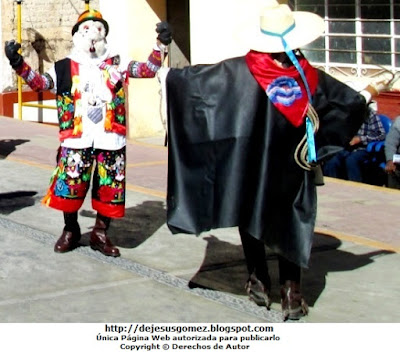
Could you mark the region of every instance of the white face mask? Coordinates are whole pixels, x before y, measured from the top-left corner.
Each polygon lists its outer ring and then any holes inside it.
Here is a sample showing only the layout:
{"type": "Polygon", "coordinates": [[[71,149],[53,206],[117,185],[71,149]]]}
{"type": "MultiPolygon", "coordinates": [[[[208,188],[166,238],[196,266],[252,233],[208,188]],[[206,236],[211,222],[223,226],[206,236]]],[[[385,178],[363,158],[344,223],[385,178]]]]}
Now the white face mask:
{"type": "Polygon", "coordinates": [[[79,25],[78,30],[74,33],[73,38],[74,48],[82,55],[84,55],[88,58],[98,58],[102,56],[106,51],[106,31],[104,26],[101,22],[97,21],[87,20],[79,25]]]}

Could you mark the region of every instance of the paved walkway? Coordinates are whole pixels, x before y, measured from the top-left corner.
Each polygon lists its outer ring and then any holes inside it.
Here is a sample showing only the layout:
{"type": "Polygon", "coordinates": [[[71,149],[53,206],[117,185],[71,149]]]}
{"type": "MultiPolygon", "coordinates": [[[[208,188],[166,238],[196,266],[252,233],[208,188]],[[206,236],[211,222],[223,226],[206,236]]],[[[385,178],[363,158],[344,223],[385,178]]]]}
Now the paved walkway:
{"type": "MultiPolygon", "coordinates": [[[[82,246],[71,253],[55,254],[52,248],[62,229],[62,214],[40,204],[54,166],[58,144],[56,127],[0,117],[0,259],[0,323],[27,322],[35,323],[70,322],[90,323],[109,322],[193,322],[249,322],[256,323],[281,321],[277,281],[277,262],[272,254],[268,257],[273,281],[276,285],[272,293],[274,301],[271,312],[256,306],[245,297],[243,286],[246,275],[246,270],[237,229],[217,229],[199,236],[183,235],[172,235],[165,224],[165,203],[167,168],[167,149],[162,146],[163,136],[128,143],[127,191],[127,216],[112,223],[109,236],[121,250],[121,258],[107,258],[89,249],[88,238],[95,216],[87,201],[79,214],[83,233],[82,246]]],[[[400,302],[399,298],[400,278],[400,230],[396,222],[400,213],[400,191],[326,178],[326,185],[318,188],[319,202],[316,236],[309,269],[304,272],[304,293],[310,306],[310,314],[299,322],[353,322],[400,323],[400,302]]]]}

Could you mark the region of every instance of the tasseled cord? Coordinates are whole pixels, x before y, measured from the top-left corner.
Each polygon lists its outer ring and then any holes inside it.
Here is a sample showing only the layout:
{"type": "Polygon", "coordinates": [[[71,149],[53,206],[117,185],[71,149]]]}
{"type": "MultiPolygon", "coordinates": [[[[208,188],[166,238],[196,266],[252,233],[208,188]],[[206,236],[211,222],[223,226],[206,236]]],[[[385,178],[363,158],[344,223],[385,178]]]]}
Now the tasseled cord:
{"type": "Polygon", "coordinates": [[[307,129],[306,133],[296,148],[294,156],[296,162],[299,166],[305,170],[310,171],[312,168],[312,164],[307,161],[310,160],[309,153],[309,148],[307,138],[307,134],[310,133],[316,134],[319,128],[319,120],[318,115],[313,106],[309,102],[306,120],[307,129]]]}

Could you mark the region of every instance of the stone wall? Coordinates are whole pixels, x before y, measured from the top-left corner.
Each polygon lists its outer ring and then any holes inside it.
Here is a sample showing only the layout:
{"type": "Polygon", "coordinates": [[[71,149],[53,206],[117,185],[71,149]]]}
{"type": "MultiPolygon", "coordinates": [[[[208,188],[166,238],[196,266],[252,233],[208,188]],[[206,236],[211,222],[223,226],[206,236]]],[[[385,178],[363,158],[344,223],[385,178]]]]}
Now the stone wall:
{"type": "MultiPolygon", "coordinates": [[[[85,1],[81,0],[23,0],[21,7],[22,29],[22,54],[27,62],[36,70],[44,72],[49,69],[54,62],[66,56],[70,51],[72,44],[71,31],[73,26],[76,22],[79,14],[85,10],[85,1]]],[[[1,29],[0,33],[3,47],[5,41],[12,39],[17,39],[17,3],[13,0],[1,0],[1,29]]],[[[10,68],[6,57],[2,55],[0,70],[2,75],[2,79],[0,85],[1,92],[11,91],[16,90],[16,77],[10,68]]],[[[93,8],[98,8],[99,4],[99,0],[92,0],[89,5],[93,8]]]]}

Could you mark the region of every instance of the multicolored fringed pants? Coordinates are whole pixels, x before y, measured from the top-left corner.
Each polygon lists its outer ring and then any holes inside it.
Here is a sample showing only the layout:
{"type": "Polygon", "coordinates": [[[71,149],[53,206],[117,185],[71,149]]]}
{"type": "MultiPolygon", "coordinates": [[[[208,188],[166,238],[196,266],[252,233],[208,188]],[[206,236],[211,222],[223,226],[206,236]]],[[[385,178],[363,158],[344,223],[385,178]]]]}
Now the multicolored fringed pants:
{"type": "Polygon", "coordinates": [[[126,151],[125,147],[119,150],[113,151],[103,150],[91,148],[79,149],[73,149],[65,147],[61,147],[58,158],[58,164],[51,178],[50,185],[47,193],[42,202],[48,206],[66,212],[72,213],[78,211],[82,205],[89,189],[92,176],[92,169],[95,162],[95,169],[93,175],[92,198],[92,208],[102,215],[112,218],[119,218],[124,216],[125,210],[125,159],[126,151]]]}

